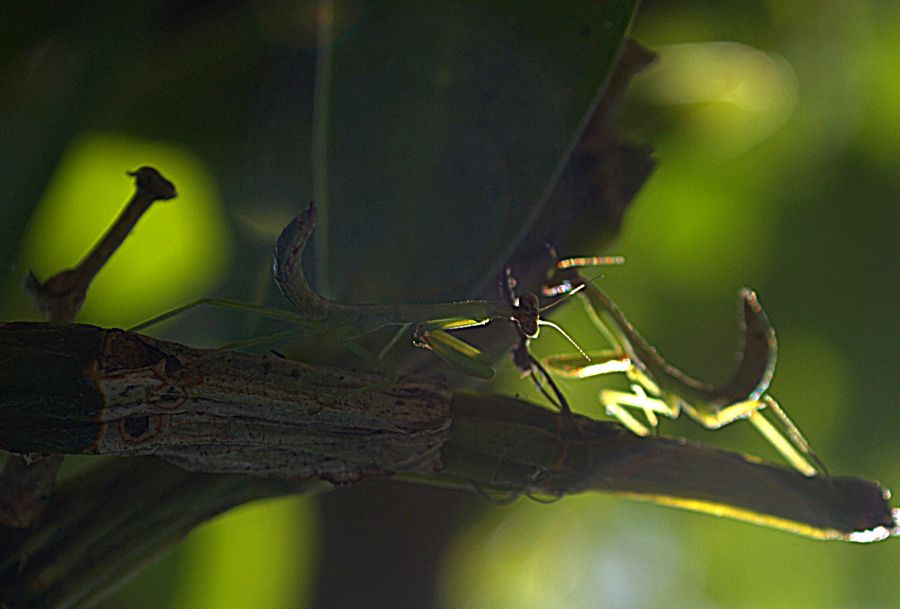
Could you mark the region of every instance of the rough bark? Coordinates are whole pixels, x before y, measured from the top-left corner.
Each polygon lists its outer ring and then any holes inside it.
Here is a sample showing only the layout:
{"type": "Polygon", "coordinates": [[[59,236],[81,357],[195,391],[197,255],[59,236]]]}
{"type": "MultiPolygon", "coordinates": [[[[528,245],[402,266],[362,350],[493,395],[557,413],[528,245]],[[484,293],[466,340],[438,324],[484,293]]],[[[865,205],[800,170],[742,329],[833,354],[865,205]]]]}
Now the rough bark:
{"type": "Polygon", "coordinates": [[[0,448],[17,453],[54,453],[157,457],[187,470],[204,473],[240,474],[291,481],[319,479],[341,484],[373,476],[395,475],[412,480],[502,492],[560,495],[597,489],[746,518],[820,537],[841,538],[855,532],[894,525],[883,488],[855,478],[811,478],[743,456],[666,437],[636,437],[618,424],[572,415],[564,416],[514,398],[453,392],[428,382],[389,382],[377,375],[227,351],[195,349],[127,332],[84,325],[60,325],[23,322],[0,324],[0,344],[4,352],[0,384],[0,448]]]}

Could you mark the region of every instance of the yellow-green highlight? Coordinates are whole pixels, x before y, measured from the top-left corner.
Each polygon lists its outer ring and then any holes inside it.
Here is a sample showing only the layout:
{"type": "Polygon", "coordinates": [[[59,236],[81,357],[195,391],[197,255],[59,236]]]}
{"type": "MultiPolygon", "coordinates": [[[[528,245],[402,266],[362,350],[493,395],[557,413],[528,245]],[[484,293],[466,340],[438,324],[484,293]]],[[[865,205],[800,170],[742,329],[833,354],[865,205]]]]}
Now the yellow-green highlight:
{"type": "Polygon", "coordinates": [[[224,276],[231,254],[231,241],[218,190],[210,173],[201,161],[188,151],[171,144],[145,140],[119,134],[91,133],[78,138],[63,157],[27,230],[22,255],[24,267],[32,268],[41,280],[77,264],[108,229],[133,194],[133,181],[125,173],[144,165],[154,166],[177,186],[178,198],[156,203],[145,215],[92,284],[78,321],[98,323],[107,326],[128,326],[192,298],[207,295],[224,276]]]}
{"type": "Polygon", "coordinates": [[[666,45],[654,48],[659,60],[638,83],[638,90],[651,97],[659,104],[677,106],[683,110],[677,128],[681,135],[688,135],[687,145],[701,154],[715,153],[719,161],[742,153],[772,134],[783,125],[796,105],[798,97],[796,76],[790,64],[778,55],[732,41],[706,42],[666,45]]]}
{"type": "Polygon", "coordinates": [[[489,516],[466,532],[451,549],[441,589],[445,609],[539,609],[554,608],[575,609],[602,608],[704,607],[695,561],[671,524],[672,513],[608,497],[581,495],[548,505],[522,500],[512,507],[491,512],[489,516]]]}
{"type": "MultiPolygon", "coordinates": [[[[641,331],[667,358],[706,379],[724,378],[732,364],[734,309],[728,305],[739,287],[756,287],[779,335],[779,362],[772,391],[834,473],[858,474],[894,487],[900,446],[872,433],[877,429],[896,429],[895,393],[878,359],[887,357],[869,329],[854,338],[870,346],[869,373],[861,375],[840,337],[868,326],[891,335],[890,307],[863,311],[853,306],[890,294],[889,234],[884,229],[897,172],[883,171],[897,162],[897,73],[888,68],[899,55],[897,9],[878,5],[878,20],[859,19],[875,3],[787,3],[765,2],[754,32],[750,13],[710,12],[709,7],[653,7],[639,17],[636,38],[662,54],[656,67],[638,78],[635,95],[644,105],[633,120],[656,150],[659,167],[627,214],[621,236],[611,247],[589,252],[625,254],[625,268],[605,270],[600,285],[616,299],[641,331]],[[865,263],[834,268],[834,259],[858,250],[865,263]],[[853,145],[855,164],[841,157],[853,145]],[[731,39],[742,43],[707,42],[731,39]]],[[[492,511],[461,538],[447,559],[444,592],[446,609],[558,607],[744,609],[754,607],[803,609],[884,608],[897,606],[897,540],[876,544],[825,543],[765,527],[611,498],[568,497],[549,507],[520,502],[500,513],[492,511]]],[[[664,420],[663,434],[690,436],[732,450],[778,458],[748,425],[736,425],[713,433],[664,420]]],[[[592,382],[557,378],[572,406],[600,418],[597,389],[620,381],[615,374],[592,382]]],[[[586,350],[607,347],[579,317],[578,306],[552,314],[586,350]]],[[[716,513],[791,530],[798,526],[788,521],[761,522],[756,514],[730,513],[720,507],[654,498],[655,502],[716,513]]],[[[503,361],[502,389],[544,403],[503,361]]],[[[575,352],[553,336],[533,342],[538,355],[575,352]]],[[[839,536],[837,532],[806,530],[806,535],[839,536]]]]}
{"type": "Polygon", "coordinates": [[[193,531],[187,542],[185,563],[178,588],[173,596],[172,609],[288,609],[304,607],[309,596],[314,555],[318,552],[318,533],[313,502],[303,496],[258,501],[238,508],[193,531]]]}

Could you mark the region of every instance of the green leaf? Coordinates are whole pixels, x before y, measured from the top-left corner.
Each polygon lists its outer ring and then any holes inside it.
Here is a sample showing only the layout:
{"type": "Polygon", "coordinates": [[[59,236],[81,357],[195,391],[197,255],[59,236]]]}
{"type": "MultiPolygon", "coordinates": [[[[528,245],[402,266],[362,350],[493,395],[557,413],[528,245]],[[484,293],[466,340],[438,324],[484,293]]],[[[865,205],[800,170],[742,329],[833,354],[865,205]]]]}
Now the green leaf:
{"type": "Polygon", "coordinates": [[[323,213],[316,255],[319,273],[330,277],[332,295],[357,299],[430,300],[467,296],[506,259],[534,222],[612,67],[636,4],[632,1],[529,3],[509,1],[488,3],[471,1],[448,3],[403,1],[335,4],[330,33],[331,45],[323,51],[318,77],[328,92],[317,100],[316,115],[320,154],[317,193],[323,213]]]}

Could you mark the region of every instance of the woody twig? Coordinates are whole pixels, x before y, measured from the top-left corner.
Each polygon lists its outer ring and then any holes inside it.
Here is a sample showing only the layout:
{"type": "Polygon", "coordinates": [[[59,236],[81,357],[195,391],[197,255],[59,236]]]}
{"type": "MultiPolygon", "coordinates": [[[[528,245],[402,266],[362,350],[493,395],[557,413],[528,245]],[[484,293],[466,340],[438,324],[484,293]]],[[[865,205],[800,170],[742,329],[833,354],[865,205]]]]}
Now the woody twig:
{"type": "Polygon", "coordinates": [[[69,269],[58,273],[42,284],[31,271],[27,277],[25,287],[41,311],[47,315],[49,321],[69,323],[73,321],[83,304],[87,290],[95,276],[120,246],[141,217],[155,201],[173,199],[176,195],[175,187],[156,170],[150,167],[142,167],[128,174],[135,178],[136,190],[133,196],[114,224],[101,240],[74,269],[69,269]]]}
{"type": "MultiPolygon", "coordinates": [[[[174,186],[155,169],[145,166],[127,174],[134,177],[136,190],[126,207],[106,234],[75,268],[62,271],[42,284],[30,270],[24,287],[50,322],[72,323],[84,303],[88,288],[96,275],[120,246],[141,217],[155,201],[173,199],[177,194],[174,186]]],[[[7,455],[0,476],[0,524],[20,529],[31,527],[43,513],[51,497],[57,473],[62,461],[62,455],[44,455],[40,454],[16,455],[7,455]]]]}

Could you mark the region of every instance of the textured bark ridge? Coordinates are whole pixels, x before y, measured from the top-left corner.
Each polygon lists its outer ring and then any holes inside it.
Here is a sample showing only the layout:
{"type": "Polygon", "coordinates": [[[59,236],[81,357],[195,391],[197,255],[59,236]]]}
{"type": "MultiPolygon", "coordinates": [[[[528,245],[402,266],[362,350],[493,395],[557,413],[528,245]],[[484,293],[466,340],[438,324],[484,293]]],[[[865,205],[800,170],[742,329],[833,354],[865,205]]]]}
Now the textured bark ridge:
{"type": "Polygon", "coordinates": [[[16,379],[4,379],[6,397],[0,441],[9,450],[133,456],[154,455],[187,470],[211,473],[237,473],[286,479],[321,478],[336,482],[354,481],[368,475],[399,472],[426,474],[441,468],[440,451],[449,434],[451,393],[434,385],[419,383],[386,384],[380,376],[299,363],[272,356],[259,357],[228,351],[203,351],[118,330],[104,330],[88,326],[63,326],[18,323],[8,337],[19,336],[23,344],[39,334],[45,344],[60,346],[57,351],[21,349],[35,358],[16,379]],[[40,385],[39,374],[52,389],[50,395],[33,394],[33,388],[40,385]],[[76,401],[63,399],[65,393],[80,398],[76,401]],[[11,416],[22,419],[18,424],[8,420],[11,416]]]}
{"type": "Polygon", "coordinates": [[[199,350],[126,332],[83,325],[0,323],[0,448],[13,452],[155,456],[190,471],[211,474],[243,474],[274,482],[321,479],[344,484],[375,475],[392,474],[422,483],[464,486],[490,493],[560,495],[597,490],[744,520],[822,539],[873,541],[898,533],[897,512],[890,509],[887,491],[875,483],[851,477],[810,477],[748,457],[672,438],[635,436],[617,423],[559,414],[514,398],[453,392],[429,383],[408,382],[390,383],[376,375],[218,350],[199,350]]]}

